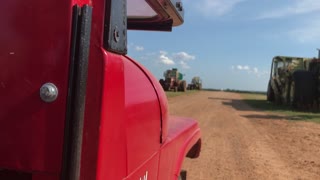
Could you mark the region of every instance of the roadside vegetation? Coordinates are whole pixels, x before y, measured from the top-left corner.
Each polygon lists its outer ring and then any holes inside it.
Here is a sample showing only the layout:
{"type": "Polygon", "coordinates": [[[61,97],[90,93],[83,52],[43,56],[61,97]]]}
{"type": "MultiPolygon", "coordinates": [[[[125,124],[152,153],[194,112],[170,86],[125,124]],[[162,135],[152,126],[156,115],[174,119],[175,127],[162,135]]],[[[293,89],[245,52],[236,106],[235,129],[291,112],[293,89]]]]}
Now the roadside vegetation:
{"type": "Polygon", "coordinates": [[[245,102],[249,105],[254,108],[274,114],[284,115],[285,119],[291,120],[302,121],[310,121],[320,123],[320,113],[318,112],[311,112],[313,111],[305,112],[301,111],[293,110],[289,107],[284,105],[276,105],[267,101],[266,100],[266,96],[265,94],[247,93],[241,93],[241,95],[244,99],[245,102]]]}
{"type": "Polygon", "coordinates": [[[266,94],[266,92],[260,91],[247,91],[243,90],[229,89],[220,89],[206,88],[208,89],[204,89],[202,90],[211,91],[219,91],[230,92],[241,93],[256,94],[266,94]]]}
{"type": "Polygon", "coordinates": [[[169,91],[165,91],[165,92],[167,96],[167,98],[168,98],[184,95],[188,95],[199,92],[199,90],[188,90],[185,92],[179,92],[169,91]]]}

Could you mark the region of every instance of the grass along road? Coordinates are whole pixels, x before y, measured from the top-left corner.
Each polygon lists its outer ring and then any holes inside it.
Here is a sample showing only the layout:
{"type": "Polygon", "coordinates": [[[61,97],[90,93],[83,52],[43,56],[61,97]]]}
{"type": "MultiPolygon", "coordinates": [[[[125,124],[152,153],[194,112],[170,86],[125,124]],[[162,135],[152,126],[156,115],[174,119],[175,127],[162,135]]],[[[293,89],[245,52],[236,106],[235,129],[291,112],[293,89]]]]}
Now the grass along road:
{"type": "Polygon", "coordinates": [[[305,112],[292,110],[290,107],[283,105],[276,105],[267,101],[266,100],[266,95],[261,94],[241,93],[240,94],[245,102],[252,107],[257,109],[258,110],[264,111],[270,113],[274,115],[279,115],[283,118],[287,120],[300,121],[309,121],[313,122],[320,123],[320,113],[318,112],[305,112]]]}

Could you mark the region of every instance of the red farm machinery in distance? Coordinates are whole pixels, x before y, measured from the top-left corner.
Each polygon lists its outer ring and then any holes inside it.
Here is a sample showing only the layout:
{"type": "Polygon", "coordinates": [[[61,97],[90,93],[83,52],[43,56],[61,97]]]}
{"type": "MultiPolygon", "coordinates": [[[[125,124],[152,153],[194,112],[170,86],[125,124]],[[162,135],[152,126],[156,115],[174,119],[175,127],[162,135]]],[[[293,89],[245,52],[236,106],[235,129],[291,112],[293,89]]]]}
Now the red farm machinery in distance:
{"type": "Polygon", "coordinates": [[[174,68],[165,71],[164,74],[164,79],[160,79],[159,82],[164,90],[166,91],[170,91],[172,90],[175,92],[180,91],[185,92],[187,88],[187,84],[185,80],[183,80],[183,74],[178,72],[178,69],[174,68]]]}
{"type": "Polygon", "coordinates": [[[181,167],[185,157],[194,158],[199,156],[201,143],[200,130],[196,121],[189,118],[169,117],[166,95],[158,81],[149,71],[136,61],[127,56],[127,30],[138,30],[171,31],[173,26],[182,25],[184,12],[182,4],[179,0],[143,0],[139,1],[127,0],[3,0],[0,9],[0,21],[2,25],[0,31],[0,91],[1,95],[0,108],[0,180],[152,180],[168,180],[185,179],[185,176],[180,176],[181,167]]]}

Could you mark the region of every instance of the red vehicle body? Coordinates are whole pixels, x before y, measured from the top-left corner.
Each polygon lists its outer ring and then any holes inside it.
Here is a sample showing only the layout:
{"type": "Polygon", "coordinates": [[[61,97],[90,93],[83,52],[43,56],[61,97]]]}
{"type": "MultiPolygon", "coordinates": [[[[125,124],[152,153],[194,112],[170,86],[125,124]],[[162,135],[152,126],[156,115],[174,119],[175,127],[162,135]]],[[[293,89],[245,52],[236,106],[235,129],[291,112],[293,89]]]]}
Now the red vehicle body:
{"type": "Polygon", "coordinates": [[[177,179],[185,156],[195,158],[199,156],[201,142],[199,128],[195,120],[187,118],[169,117],[166,95],[158,81],[147,69],[126,55],[126,28],[146,30],[169,30],[174,26],[183,23],[177,8],[183,11],[180,2],[165,0],[147,0],[148,4],[159,14],[154,18],[144,20],[126,17],[126,0],[3,0],[0,9],[0,21],[2,25],[0,31],[0,179],[25,180],[55,180],[59,179],[104,180],[114,179],[125,180],[151,179],[166,180],[177,179]],[[39,89],[46,83],[53,83],[58,91],[56,99],[46,103],[39,95],[39,89]],[[166,9],[167,17],[162,13],[166,9]],[[165,7],[169,2],[170,8],[165,7]]]}

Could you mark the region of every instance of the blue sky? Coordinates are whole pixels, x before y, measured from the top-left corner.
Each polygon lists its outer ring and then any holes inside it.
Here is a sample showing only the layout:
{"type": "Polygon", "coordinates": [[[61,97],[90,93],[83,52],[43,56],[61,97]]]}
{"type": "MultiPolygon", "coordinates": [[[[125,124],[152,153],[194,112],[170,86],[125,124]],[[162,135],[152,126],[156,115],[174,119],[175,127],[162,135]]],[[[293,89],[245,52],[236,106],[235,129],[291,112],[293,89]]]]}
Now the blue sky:
{"type": "Polygon", "coordinates": [[[316,48],[320,48],[320,0],[279,0],[275,1],[267,0],[184,0],[185,17],[185,21],[183,25],[174,28],[172,32],[129,31],[128,40],[129,48],[128,55],[141,63],[149,69],[158,79],[162,78],[164,71],[175,67],[185,75],[185,79],[190,82],[193,76],[201,76],[204,88],[251,90],[266,91],[269,78],[272,57],[279,55],[311,57],[317,56],[316,48]]]}

